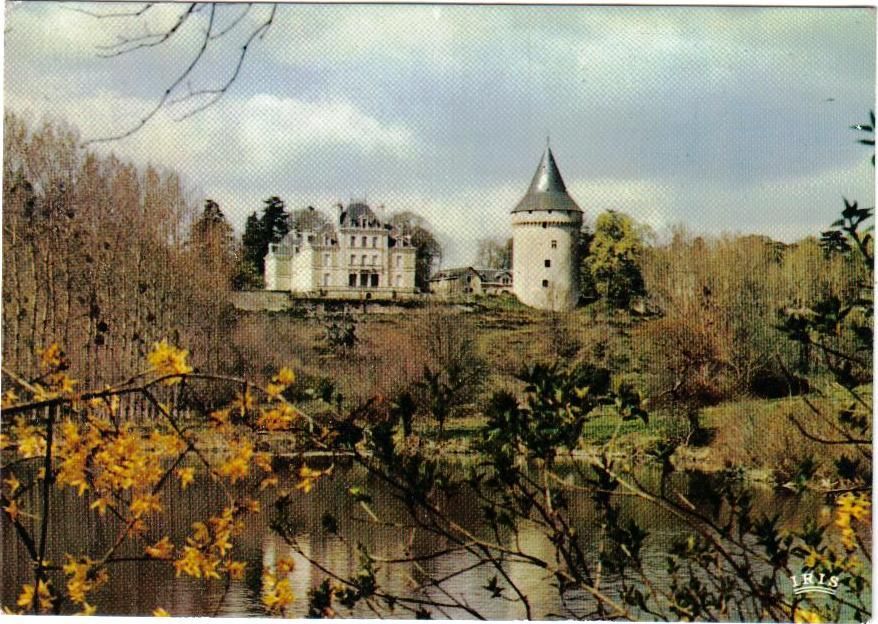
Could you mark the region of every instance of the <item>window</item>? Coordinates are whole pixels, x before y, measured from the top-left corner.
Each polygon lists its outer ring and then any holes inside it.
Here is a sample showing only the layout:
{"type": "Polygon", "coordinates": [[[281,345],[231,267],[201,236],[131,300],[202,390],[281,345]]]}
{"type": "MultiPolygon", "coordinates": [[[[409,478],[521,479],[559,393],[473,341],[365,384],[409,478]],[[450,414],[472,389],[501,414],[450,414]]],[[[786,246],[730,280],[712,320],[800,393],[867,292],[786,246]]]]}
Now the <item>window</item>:
{"type": "Polygon", "coordinates": [[[544,266],[547,268],[551,267],[551,260],[549,259],[545,259],[544,262],[544,266]]]}
{"type": "Polygon", "coordinates": [[[361,256],[361,265],[365,266],[367,262],[367,257],[365,254],[361,256]]]}
{"type": "Polygon", "coordinates": [[[325,273],[323,277],[323,285],[324,287],[328,287],[330,282],[330,275],[329,273],[325,273]]]}
{"type": "Polygon", "coordinates": [[[549,280],[542,280],[542,285],[544,288],[548,288],[549,284],[549,280]]]}
{"type": "Polygon", "coordinates": [[[365,236],[363,236],[361,240],[362,244],[362,247],[367,247],[367,237],[365,236]]]}
{"type": "Polygon", "coordinates": [[[401,255],[397,255],[396,258],[396,267],[399,268],[401,267],[402,256],[401,255]]]}
{"type": "Polygon", "coordinates": [[[350,273],[349,276],[349,287],[356,287],[356,285],[357,275],[354,273],[350,273]]]}
{"type": "Polygon", "coordinates": [[[552,240],[551,243],[551,248],[553,249],[557,248],[557,240],[552,240]]]}
{"type": "Polygon", "coordinates": [[[350,241],[350,245],[351,247],[355,247],[356,245],[356,238],[355,236],[351,236],[350,241]]]}
{"type": "Polygon", "coordinates": [[[378,238],[377,236],[372,238],[372,247],[374,248],[378,247],[378,238]]]}
{"type": "Polygon", "coordinates": [[[371,277],[371,287],[378,287],[379,285],[379,276],[377,273],[373,273],[370,277],[371,277]]]}
{"type": "Polygon", "coordinates": [[[367,287],[369,275],[366,273],[361,273],[360,276],[360,287],[367,287]]]}
{"type": "Polygon", "coordinates": [[[373,255],[372,258],[372,265],[377,265],[378,263],[378,257],[377,255],[373,255]]]}
{"type": "Polygon", "coordinates": [[[323,256],[323,262],[324,266],[329,266],[330,264],[330,254],[326,252],[323,256]]]}
{"type": "Polygon", "coordinates": [[[352,254],[350,257],[350,265],[354,265],[356,260],[356,256],[352,254]]]}
{"type": "Polygon", "coordinates": [[[400,275],[396,275],[396,286],[399,287],[401,286],[402,278],[402,276],[400,275]]]}
{"type": "Polygon", "coordinates": [[[547,222],[542,222],[542,228],[547,228],[547,222]]]}

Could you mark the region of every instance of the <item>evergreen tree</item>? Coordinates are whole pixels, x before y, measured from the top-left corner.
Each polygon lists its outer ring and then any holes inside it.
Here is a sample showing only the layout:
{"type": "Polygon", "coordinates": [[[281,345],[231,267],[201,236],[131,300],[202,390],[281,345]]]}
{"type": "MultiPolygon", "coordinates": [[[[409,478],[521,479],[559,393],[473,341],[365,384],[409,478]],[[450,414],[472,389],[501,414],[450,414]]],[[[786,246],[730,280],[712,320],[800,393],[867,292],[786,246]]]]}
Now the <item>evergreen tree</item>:
{"type": "Polygon", "coordinates": [[[275,195],[265,200],[261,217],[255,212],[248,217],[242,238],[243,252],[243,264],[239,271],[237,282],[243,287],[255,279],[261,287],[264,270],[264,258],[267,253],[270,244],[277,243],[291,230],[291,215],[286,211],[284,201],[275,195]]]}
{"type": "Polygon", "coordinates": [[[286,210],[283,200],[276,196],[273,196],[264,201],[263,214],[261,219],[262,231],[264,236],[262,257],[268,252],[268,244],[277,243],[291,230],[291,220],[290,215],[286,210]]]}

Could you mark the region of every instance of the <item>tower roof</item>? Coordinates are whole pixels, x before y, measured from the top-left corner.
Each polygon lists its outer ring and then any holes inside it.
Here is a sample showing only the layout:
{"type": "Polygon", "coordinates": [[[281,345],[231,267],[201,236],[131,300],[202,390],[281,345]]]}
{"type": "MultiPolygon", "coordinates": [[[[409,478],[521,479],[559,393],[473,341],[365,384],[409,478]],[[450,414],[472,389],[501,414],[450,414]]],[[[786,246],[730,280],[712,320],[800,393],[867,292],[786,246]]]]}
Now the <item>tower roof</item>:
{"type": "Polygon", "coordinates": [[[549,146],[547,145],[526,194],[513,210],[512,213],[535,210],[582,211],[568,193],[552,152],[549,146]]]}

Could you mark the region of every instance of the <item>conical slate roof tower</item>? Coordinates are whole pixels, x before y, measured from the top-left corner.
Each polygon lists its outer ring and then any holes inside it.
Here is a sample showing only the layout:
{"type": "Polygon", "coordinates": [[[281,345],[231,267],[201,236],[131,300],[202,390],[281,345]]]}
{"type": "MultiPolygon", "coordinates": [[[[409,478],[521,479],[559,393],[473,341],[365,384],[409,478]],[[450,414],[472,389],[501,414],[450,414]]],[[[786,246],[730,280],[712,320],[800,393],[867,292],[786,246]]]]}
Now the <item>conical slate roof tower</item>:
{"type": "Polygon", "coordinates": [[[531,182],[526,194],[513,210],[512,213],[531,210],[572,210],[582,212],[568,193],[564,182],[550,147],[547,146],[531,182]]]}
{"type": "Polygon", "coordinates": [[[579,298],[578,241],[583,219],[583,212],[569,194],[548,143],[526,194],[512,210],[513,238],[513,286],[515,294],[524,303],[533,307],[551,310],[569,310],[576,306],[579,298]]]}

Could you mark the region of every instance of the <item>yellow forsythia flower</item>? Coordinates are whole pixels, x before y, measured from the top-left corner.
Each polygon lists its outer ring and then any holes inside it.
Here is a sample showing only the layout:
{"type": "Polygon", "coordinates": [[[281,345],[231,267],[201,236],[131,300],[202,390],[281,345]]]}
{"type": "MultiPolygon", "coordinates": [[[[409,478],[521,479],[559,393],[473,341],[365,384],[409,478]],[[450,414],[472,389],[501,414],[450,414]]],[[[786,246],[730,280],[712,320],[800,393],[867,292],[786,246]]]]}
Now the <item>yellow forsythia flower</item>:
{"type": "Polygon", "coordinates": [[[170,613],[163,608],[159,607],[160,608],[156,608],[153,612],[153,616],[156,617],[170,617],[170,613]]]}
{"type": "Polygon", "coordinates": [[[45,369],[52,369],[60,367],[62,363],[64,355],[60,347],[57,343],[53,343],[44,349],[37,352],[40,357],[41,366],[45,369]]]}
{"type": "Polygon", "coordinates": [[[823,621],[817,612],[799,608],[797,608],[794,614],[794,622],[797,624],[818,624],[823,621]]]}
{"type": "Polygon", "coordinates": [[[174,549],[174,544],[170,541],[169,537],[165,536],[158,542],[151,546],[147,546],[145,549],[146,554],[157,559],[169,559],[174,549]]]}
{"type": "Polygon", "coordinates": [[[236,580],[240,580],[244,578],[244,574],[246,566],[246,562],[236,561],[231,561],[226,565],[226,569],[228,573],[230,578],[236,580]]]}
{"type": "MultiPolygon", "coordinates": [[[[188,351],[180,349],[167,343],[168,341],[164,340],[154,344],[153,350],[147,355],[147,360],[150,365],[152,370],[160,376],[173,375],[184,375],[192,372],[193,369],[187,364],[188,351]]],[[[180,382],[180,377],[175,377],[170,379],[165,380],[164,384],[171,385],[180,382]]]]}
{"type": "Polygon", "coordinates": [[[180,468],[175,471],[180,480],[181,485],[182,489],[186,489],[194,480],[195,469],[191,467],[184,468],[180,468]]]}
{"type": "Polygon", "coordinates": [[[282,367],[274,378],[275,382],[284,386],[288,386],[294,383],[296,378],[293,370],[289,367],[282,367]]]}
{"type": "Polygon", "coordinates": [[[21,482],[17,478],[15,474],[10,472],[10,476],[2,481],[9,486],[11,494],[14,494],[21,486],[21,482]]]}

